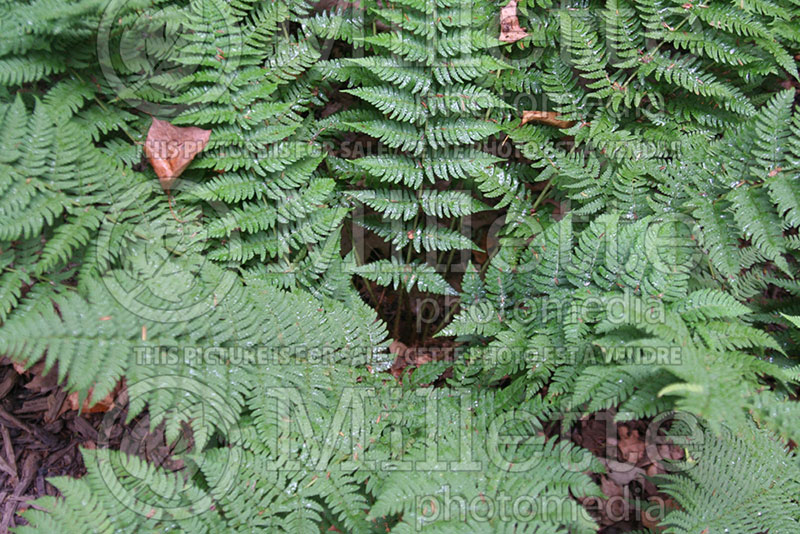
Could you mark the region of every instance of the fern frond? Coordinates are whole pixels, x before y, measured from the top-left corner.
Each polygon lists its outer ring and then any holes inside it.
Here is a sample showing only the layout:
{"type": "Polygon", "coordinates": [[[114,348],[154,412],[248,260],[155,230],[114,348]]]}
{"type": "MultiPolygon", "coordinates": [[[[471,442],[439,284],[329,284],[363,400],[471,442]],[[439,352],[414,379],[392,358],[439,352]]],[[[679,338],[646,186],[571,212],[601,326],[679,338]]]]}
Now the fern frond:
{"type": "Polygon", "coordinates": [[[357,267],[352,271],[363,277],[384,286],[391,286],[396,289],[402,286],[409,291],[416,286],[420,291],[445,295],[456,295],[457,293],[431,265],[417,263],[405,264],[399,261],[395,256],[389,260],[381,260],[357,267]]]}
{"type": "Polygon", "coordinates": [[[682,509],[670,512],[663,523],[672,532],[687,533],[705,529],[723,532],[727,527],[731,532],[790,531],[796,529],[800,518],[791,497],[797,490],[796,462],[786,458],[786,453],[780,443],[764,431],[749,427],[737,431],[728,430],[720,437],[706,435],[701,442],[689,444],[692,463],[684,462],[681,474],[665,476],[664,491],[675,499],[682,509]]]}

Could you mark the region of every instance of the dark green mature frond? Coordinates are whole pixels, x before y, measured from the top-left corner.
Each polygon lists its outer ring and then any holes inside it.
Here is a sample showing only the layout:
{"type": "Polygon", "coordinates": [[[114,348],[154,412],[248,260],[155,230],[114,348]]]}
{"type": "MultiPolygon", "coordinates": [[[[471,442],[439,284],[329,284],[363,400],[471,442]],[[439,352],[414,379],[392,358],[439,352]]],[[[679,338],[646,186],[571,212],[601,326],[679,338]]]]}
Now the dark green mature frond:
{"type": "Polygon", "coordinates": [[[359,111],[348,111],[340,130],[356,130],[380,141],[372,152],[351,161],[377,185],[374,191],[356,191],[350,196],[386,217],[383,221],[368,219],[354,221],[373,231],[399,249],[409,246],[414,253],[476,248],[468,237],[434,224],[432,218],[461,219],[487,207],[465,192],[425,189],[424,185],[458,181],[467,187],[477,181],[483,191],[499,195],[493,174],[499,158],[481,149],[480,144],[501,131],[501,123],[497,118],[508,106],[487,81],[491,75],[510,66],[487,53],[498,41],[487,37],[482,16],[490,9],[487,4],[458,1],[439,5],[423,2],[406,2],[395,6],[369,5],[369,12],[383,23],[392,25],[392,31],[369,34],[362,40],[373,48],[375,54],[344,62],[346,78],[357,87],[344,90],[364,102],[359,111]],[[391,220],[403,220],[404,224],[387,224],[391,220]]]}

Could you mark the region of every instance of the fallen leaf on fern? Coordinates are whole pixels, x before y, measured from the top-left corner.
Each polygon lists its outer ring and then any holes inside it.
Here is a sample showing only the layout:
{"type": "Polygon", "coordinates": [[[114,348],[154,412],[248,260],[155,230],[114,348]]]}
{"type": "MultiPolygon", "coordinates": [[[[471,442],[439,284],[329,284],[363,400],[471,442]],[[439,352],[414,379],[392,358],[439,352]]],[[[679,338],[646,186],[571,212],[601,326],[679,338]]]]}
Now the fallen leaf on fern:
{"type": "Polygon", "coordinates": [[[559,119],[559,113],[548,111],[523,111],[523,113],[521,125],[531,122],[535,122],[552,126],[559,128],[571,128],[575,123],[575,121],[567,121],[559,119]]]}
{"type": "Polygon", "coordinates": [[[174,181],[186,168],[196,155],[204,149],[210,138],[211,130],[207,130],[196,127],[177,127],[168,122],[153,118],[144,146],[146,155],[157,176],[162,187],[165,191],[169,191],[174,181]]]}
{"type": "Polygon", "coordinates": [[[521,28],[519,22],[517,14],[517,4],[516,0],[510,0],[505,7],[501,8],[500,17],[500,24],[501,32],[498,40],[510,43],[520,40],[528,36],[524,28],[521,28]]]}

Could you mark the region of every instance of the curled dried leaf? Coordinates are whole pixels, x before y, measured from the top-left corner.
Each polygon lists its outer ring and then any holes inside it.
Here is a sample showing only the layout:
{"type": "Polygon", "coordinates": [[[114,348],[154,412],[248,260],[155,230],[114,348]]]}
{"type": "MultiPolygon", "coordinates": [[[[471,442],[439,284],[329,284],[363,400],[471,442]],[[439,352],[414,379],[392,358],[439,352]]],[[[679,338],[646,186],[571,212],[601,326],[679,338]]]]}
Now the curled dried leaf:
{"type": "Polygon", "coordinates": [[[575,123],[575,121],[567,121],[559,119],[559,113],[548,111],[523,111],[521,125],[531,122],[535,122],[552,126],[559,128],[571,128],[575,123]]]}
{"type": "Polygon", "coordinates": [[[196,155],[204,149],[210,138],[211,130],[207,130],[196,127],[177,127],[168,122],[153,118],[145,143],[145,154],[158,177],[163,190],[169,191],[173,182],[186,168],[196,155]]]}
{"type": "Polygon", "coordinates": [[[512,43],[522,39],[528,35],[524,28],[521,28],[519,22],[517,14],[517,4],[516,0],[510,0],[505,7],[501,8],[500,17],[500,24],[501,32],[498,40],[510,43],[512,43]]]}

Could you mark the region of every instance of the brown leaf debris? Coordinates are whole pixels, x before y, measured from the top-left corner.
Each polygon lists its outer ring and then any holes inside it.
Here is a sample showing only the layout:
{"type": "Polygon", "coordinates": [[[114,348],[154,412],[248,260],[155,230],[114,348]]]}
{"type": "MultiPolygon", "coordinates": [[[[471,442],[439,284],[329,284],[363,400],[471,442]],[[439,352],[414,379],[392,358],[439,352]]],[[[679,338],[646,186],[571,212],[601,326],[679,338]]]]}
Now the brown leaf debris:
{"type": "Polygon", "coordinates": [[[512,43],[522,39],[528,35],[524,28],[521,28],[519,22],[517,14],[517,4],[516,0],[510,0],[505,7],[501,8],[500,17],[500,24],[501,32],[498,40],[510,43],[512,43]]]}
{"type": "Polygon", "coordinates": [[[153,118],[145,143],[145,154],[158,177],[163,190],[169,191],[174,181],[186,168],[196,155],[204,149],[210,138],[211,130],[207,130],[196,127],[177,127],[168,122],[153,118]]]}
{"type": "Polygon", "coordinates": [[[531,122],[535,122],[559,128],[571,128],[575,123],[575,121],[566,121],[559,119],[559,114],[551,111],[523,111],[521,125],[531,122]]]}

